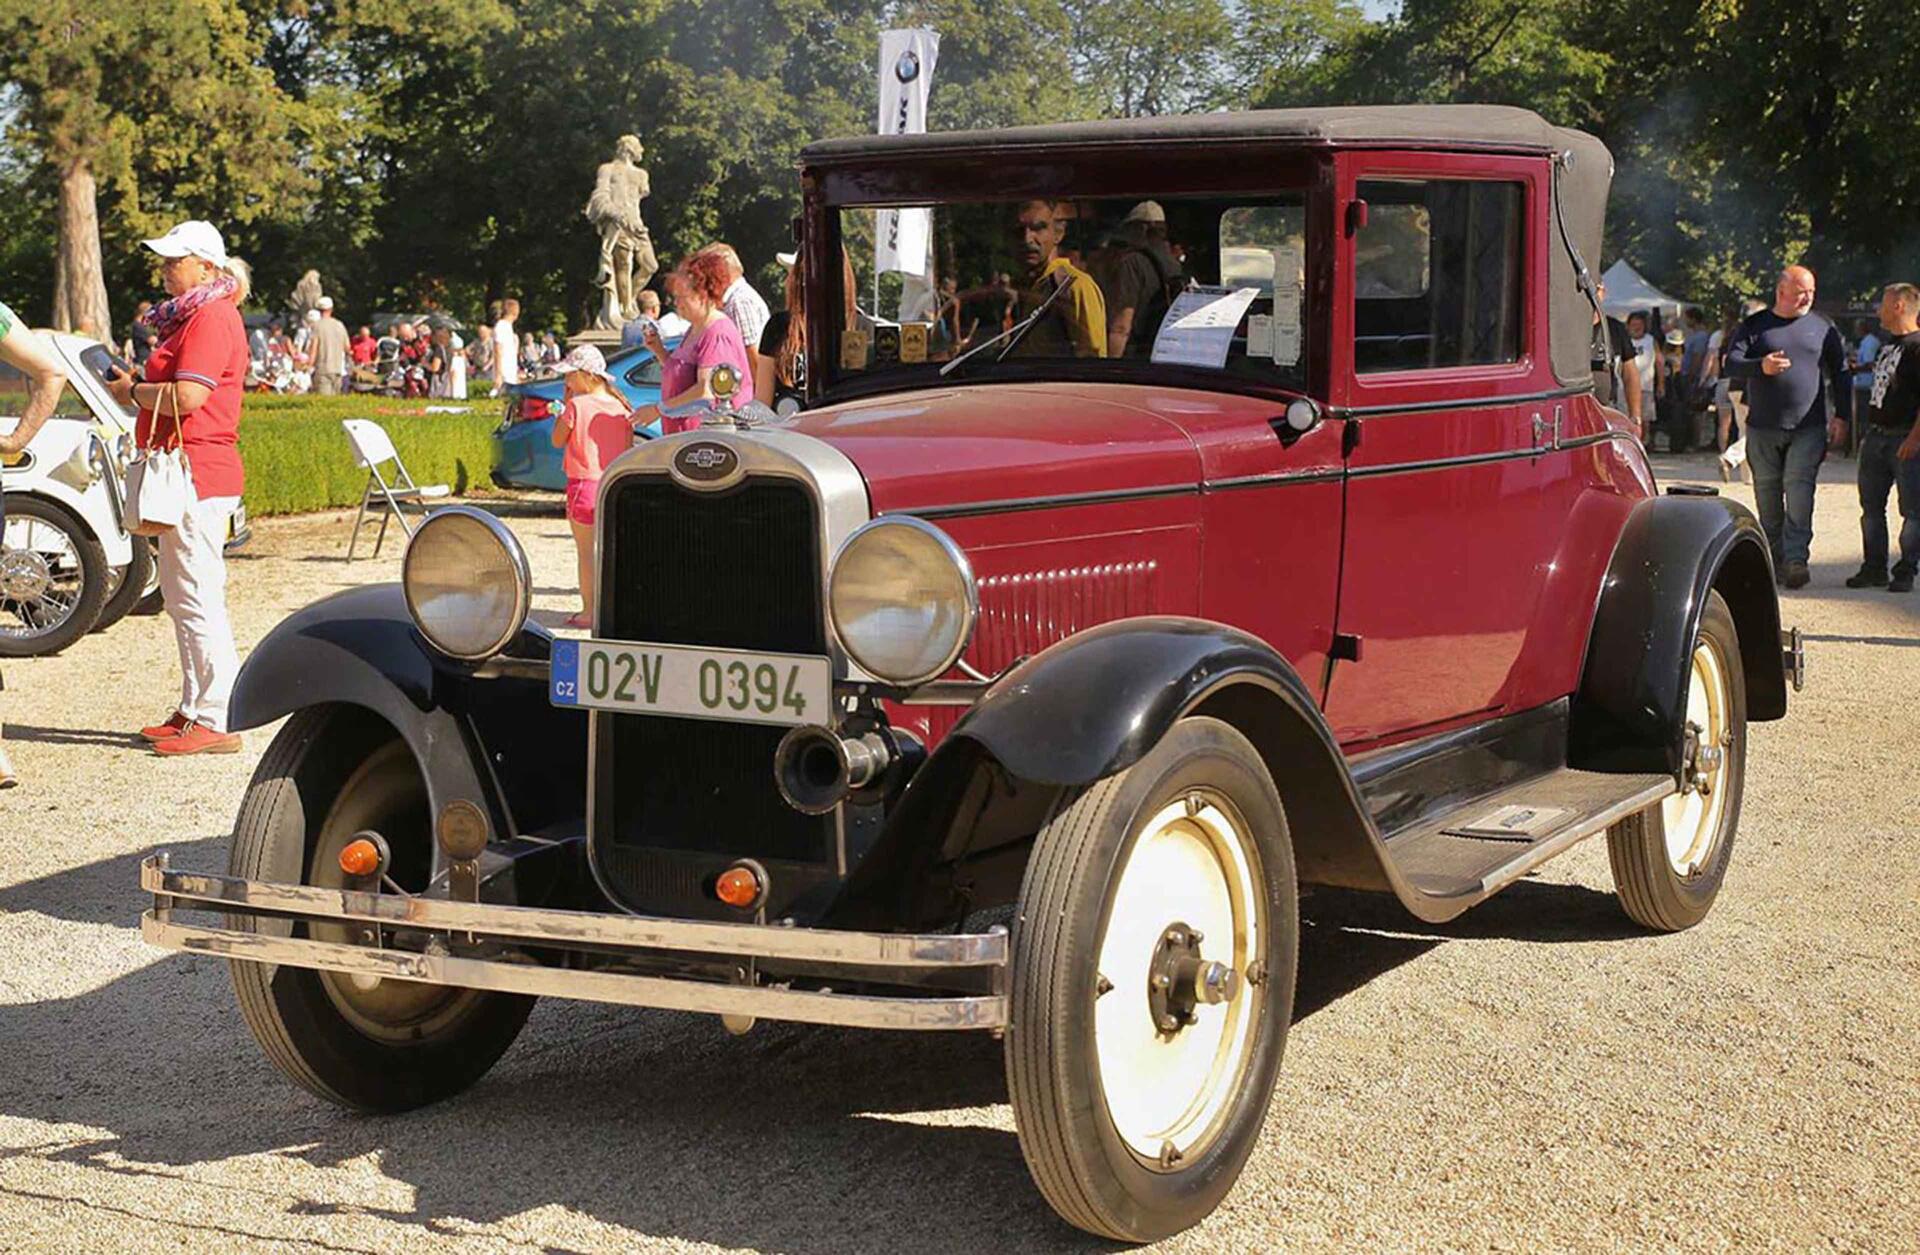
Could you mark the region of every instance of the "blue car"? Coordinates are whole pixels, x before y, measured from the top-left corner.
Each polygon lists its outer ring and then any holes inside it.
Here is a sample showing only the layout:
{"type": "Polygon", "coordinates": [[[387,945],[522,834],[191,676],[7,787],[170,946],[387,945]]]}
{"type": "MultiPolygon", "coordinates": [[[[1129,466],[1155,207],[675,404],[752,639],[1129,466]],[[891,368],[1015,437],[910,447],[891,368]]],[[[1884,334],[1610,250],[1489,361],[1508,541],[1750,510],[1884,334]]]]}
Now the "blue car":
{"type": "MultiPolygon", "coordinates": [[[[502,424],[494,431],[493,482],[502,487],[537,488],[563,491],[566,487],[561,451],[552,445],[552,425],[564,402],[563,378],[557,376],[513,385],[505,389],[506,409],[502,424]]],[[[661,365],[645,348],[637,347],[613,352],[606,362],[618,391],[633,408],[660,402],[661,365]]],[[[659,436],[658,423],[637,429],[638,438],[649,439],[659,436]]],[[[668,350],[678,345],[679,337],[666,341],[668,350]]]]}

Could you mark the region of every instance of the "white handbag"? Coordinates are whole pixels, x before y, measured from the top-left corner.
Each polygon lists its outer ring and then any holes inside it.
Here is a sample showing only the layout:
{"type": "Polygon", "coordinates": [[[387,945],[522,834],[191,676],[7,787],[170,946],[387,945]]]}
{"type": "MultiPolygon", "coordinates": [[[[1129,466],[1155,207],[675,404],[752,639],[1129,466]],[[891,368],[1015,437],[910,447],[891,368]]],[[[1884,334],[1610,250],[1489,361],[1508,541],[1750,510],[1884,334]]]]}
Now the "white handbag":
{"type": "MultiPolygon", "coordinates": [[[[169,383],[162,394],[172,402],[173,442],[169,449],[161,436],[156,444],[141,450],[127,470],[125,481],[125,528],[132,535],[157,536],[180,524],[193,499],[194,492],[189,465],[181,445],[181,426],[175,385],[169,383]]],[[[156,407],[153,433],[157,438],[160,416],[156,407]]]]}

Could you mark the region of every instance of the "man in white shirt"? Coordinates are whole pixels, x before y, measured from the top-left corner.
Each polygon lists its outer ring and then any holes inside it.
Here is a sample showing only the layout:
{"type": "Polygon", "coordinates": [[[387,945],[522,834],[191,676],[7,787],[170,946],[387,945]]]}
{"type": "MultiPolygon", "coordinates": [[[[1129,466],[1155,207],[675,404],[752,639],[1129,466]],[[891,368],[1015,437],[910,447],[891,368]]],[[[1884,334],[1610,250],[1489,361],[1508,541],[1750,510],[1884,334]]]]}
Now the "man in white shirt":
{"type": "Polygon", "coordinates": [[[1658,349],[1654,338],[1648,329],[1646,316],[1641,312],[1628,315],[1627,324],[1630,340],[1635,351],[1635,364],[1640,376],[1640,392],[1644,402],[1655,395],[1655,368],[1658,357],[1658,349]]]}
{"type": "Polygon", "coordinates": [[[502,302],[500,319],[493,327],[493,341],[495,349],[495,379],[494,395],[498,395],[508,386],[517,384],[520,380],[518,339],[513,325],[521,310],[517,299],[507,298],[502,302]]]}
{"type": "Polygon", "coordinates": [[[723,310],[738,329],[744,342],[750,369],[758,370],[760,342],[770,317],[769,307],[759,293],[746,281],[742,264],[736,252],[729,244],[716,242],[706,246],[701,252],[717,254],[726,262],[731,281],[722,299],[723,310]]]}

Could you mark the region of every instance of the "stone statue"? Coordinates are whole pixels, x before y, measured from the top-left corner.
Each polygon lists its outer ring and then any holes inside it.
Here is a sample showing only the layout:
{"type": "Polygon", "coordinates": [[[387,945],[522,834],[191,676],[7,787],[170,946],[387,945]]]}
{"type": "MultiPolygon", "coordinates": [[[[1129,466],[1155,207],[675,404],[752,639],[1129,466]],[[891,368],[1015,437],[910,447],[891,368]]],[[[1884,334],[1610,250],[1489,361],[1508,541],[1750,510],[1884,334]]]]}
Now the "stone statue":
{"type": "Polygon", "coordinates": [[[641,201],[650,194],[649,174],[638,164],[645,151],[637,136],[623,135],[616,143],[614,159],[598,167],[595,187],[583,214],[601,233],[600,259],[595,281],[603,296],[595,327],[615,331],[638,315],[637,295],[658,270],[658,261],[641,213],[641,201]]]}
{"type": "Polygon", "coordinates": [[[317,308],[323,293],[321,282],[317,270],[308,269],[289,295],[290,311],[296,322],[304,319],[308,310],[317,308]]]}

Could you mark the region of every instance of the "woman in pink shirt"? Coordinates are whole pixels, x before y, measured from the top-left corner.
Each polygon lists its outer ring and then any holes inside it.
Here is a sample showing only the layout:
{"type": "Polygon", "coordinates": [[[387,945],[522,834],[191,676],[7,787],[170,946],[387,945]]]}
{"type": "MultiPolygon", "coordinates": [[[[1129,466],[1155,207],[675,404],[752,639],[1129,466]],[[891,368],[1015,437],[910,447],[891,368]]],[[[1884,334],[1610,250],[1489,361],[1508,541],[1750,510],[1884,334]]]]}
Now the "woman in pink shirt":
{"type": "Polygon", "coordinates": [[[590,344],[575,348],[558,366],[564,377],[566,402],[552,429],[553,444],[563,450],[563,469],[567,480],[566,512],[576,545],[583,611],[567,619],[568,626],[591,628],[595,610],[595,574],[593,567],[596,505],[600,480],[606,467],[632,445],[633,435],[625,401],[616,394],[601,351],[590,344]]]}
{"type": "Polygon", "coordinates": [[[713,370],[723,364],[734,367],[741,384],[732,401],[737,408],[753,399],[753,377],[741,332],[722,310],[722,298],[732,278],[722,257],[712,253],[696,255],[683,261],[668,277],[665,284],[677,310],[690,324],[678,347],[668,354],[656,325],[647,329],[645,345],[663,363],[662,403],[643,407],[631,416],[634,426],[646,425],[659,415],[663,436],[699,427],[699,419],[666,417],[661,411],[713,398],[710,382],[713,370]]]}

